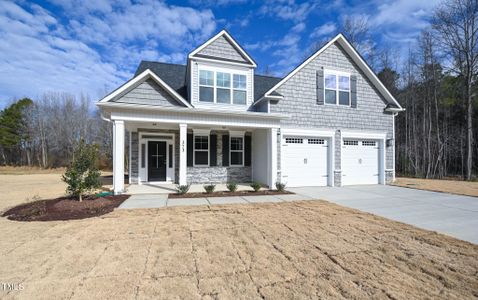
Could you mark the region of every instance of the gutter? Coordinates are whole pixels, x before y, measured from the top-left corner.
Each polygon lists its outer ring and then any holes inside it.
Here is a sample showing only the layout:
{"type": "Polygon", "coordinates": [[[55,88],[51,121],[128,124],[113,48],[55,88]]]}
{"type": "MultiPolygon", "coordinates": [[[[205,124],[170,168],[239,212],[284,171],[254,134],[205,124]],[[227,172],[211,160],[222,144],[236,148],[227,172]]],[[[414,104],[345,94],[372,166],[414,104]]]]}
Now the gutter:
{"type": "Polygon", "coordinates": [[[220,110],[205,109],[197,108],[182,108],[168,107],[145,105],[137,104],[121,103],[101,102],[97,102],[96,105],[102,108],[134,109],[145,110],[149,110],[169,112],[183,113],[192,114],[214,114],[230,116],[231,115],[243,117],[259,118],[272,119],[284,119],[289,118],[283,114],[271,113],[256,112],[242,111],[220,110]]]}
{"type": "Polygon", "coordinates": [[[406,110],[405,108],[386,108],[385,111],[388,112],[397,113],[402,112],[406,110]]]}
{"type": "Polygon", "coordinates": [[[269,99],[270,100],[281,100],[285,98],[282,96],[265,95],[264,96],[260,98],[252,104],[254,106],[260,103],[265,100],[269,99]]]}

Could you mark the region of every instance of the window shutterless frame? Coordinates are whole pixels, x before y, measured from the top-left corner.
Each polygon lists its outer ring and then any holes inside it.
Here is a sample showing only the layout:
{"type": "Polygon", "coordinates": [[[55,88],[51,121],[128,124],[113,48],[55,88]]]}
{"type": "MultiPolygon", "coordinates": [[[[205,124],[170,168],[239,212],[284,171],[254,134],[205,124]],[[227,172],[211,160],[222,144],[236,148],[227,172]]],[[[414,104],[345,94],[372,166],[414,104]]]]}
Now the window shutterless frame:
{"type": "Polygon", "coordinates": [[[323,78],[324,82],[324,104],[327,105],[337,105],[351,107],[351,74],[349,73],[331,70],[324,69],[324,74],[323,78]],[[334,89],[330,88],[327,88],[326,83],[327,76],[335,76],[335,87],[334,89]],[[328,103],[326,99],[326,94],[327,90],[330,91],[334,91],[335,93],[335,103],[328,103]],[[340,92],[347,92],[348,94],[348,103],[347,105],[343,104],[340,104],[339,100],[340,98],[340,92]],[[340,82],[339,78],[341,77],[345,78],[344,77],[348,79],[348,89],[340,88],[340,82]]]}
{"type": "Polygon", "coordinates": [[[210,164],[210,157],[209,150],[210,152],[209,139],[209,135],[199,134],[195,134],[197,135],[193,135],[193,166],[196,167],[208,167],[210,164]],[[198,152],[202,152],[207,154],[207,164],[200,164],[196,163],[196,153],[198,152]],[[207,143],[207,149],[200,149],[196,148],[196,138],[206,139],[207,143]]]}
{"type": "Polygon", "coordinates": [[[242,167],[244,166],[244,162],[245,156],[244,158],[245,147],[245,143],[244,145],[245,140],[244,136],[237,136],[231,135],[229,138],[229,165],[233,167],[242,167]],[[241,153],[241,164],[234,164],[232,160],[232,153],[241,153]],[[237,150],[233,150],[232,143],[233,139],[239,139],[241,142],[241,149],[237,150]]]}
{"type": "Polygon", "coordinates": [[[200,67],[198,70],[198,97],[199,102],[208,103],[230,104],[237,105],[247,105],[247,75],[242,73],[234,72],[229,72],[226,70],[200,67]],[[212,101],[202,100],[201,97],[201,88],[206,89],[212,89],[212,101]],[[227,90],[229,94],[229,102],[218,102],[218,92],[224,93],[227,90]],[[228,86],[223,85],[225,81],[224,74],[229,75],[229,82],[228,86]],[[202,80],[201,74],[206,75],[205,74],[212,74],[212,83],[208,75],[206,79],[202,80]],[[235,94],[237,99],[235,100],[235,94]]]}

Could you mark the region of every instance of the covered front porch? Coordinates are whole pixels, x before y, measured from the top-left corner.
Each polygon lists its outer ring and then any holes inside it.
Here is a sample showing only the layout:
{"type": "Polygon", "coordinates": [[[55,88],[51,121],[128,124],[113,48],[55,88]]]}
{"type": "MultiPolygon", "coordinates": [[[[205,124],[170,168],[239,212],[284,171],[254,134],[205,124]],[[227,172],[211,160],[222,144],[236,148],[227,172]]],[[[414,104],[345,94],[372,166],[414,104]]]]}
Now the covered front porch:
{"type": "Polygon", "coordinates": [[[113,127],[113,189],[115,194],[124,193],[173,193],[177,185],[190,185],[197,189],[207,183],[222,185],[228,182],[245,183],[258,182],[272,188],[277,180],[277,140],[280,118],[253,112],[227,113],[208,112],[191,114],[185,111],[180,122],[170,121],[172,113],[130,112],[111,111],[111,120],[113,127]],[[124,171],[128,172],[128,189],[125,190],[124,171]]]}

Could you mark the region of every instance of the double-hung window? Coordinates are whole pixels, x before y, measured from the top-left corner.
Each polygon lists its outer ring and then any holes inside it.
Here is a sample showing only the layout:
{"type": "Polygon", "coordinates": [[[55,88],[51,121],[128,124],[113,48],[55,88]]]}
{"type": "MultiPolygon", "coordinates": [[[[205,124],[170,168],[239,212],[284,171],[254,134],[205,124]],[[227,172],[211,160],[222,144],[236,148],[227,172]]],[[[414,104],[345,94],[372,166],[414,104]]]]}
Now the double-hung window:
{"type": "Polygon", "coordinates": [[[230,165],[233,166],[243,166],[244,164],[244,137],[239,137],[231,136],[230,139],[230,165]]]}
{"type": "Polygon", "coordinates": [[[326,104],[332,104],[339,105],[350,106],[350,75],[342,73],[330,71],[325,71],[324,76],[324,91],[325,95],[324,99],[326,104]]]}
{"type": "Polygon", "coordinates": [[[222,72],[216,72],[216,86],[217,84],[216,95],[217,103],[224,103],[229,104],[231,101],[231,74],[222,72]]]}
{"type": "Polygon", "coordinates": [[[204,102],[208,102],[224,104],[232,104],[245,105],[247,101],[247,76],[243,74],[239,74],[213,70],[207,70],[203,69],[199,71],[199,101],[204,102]]]}
{"type": "Polygon", "coordinates": [[[233,104],[246,104],[246,85],[247,87],[246,80],[246,75],[234,74],[233,77],[233,104]]]}
{"type": "Polygon", "coordinates": [[[200,70],[199,75],[199,97],[200,101],[207,102],[214,102],[214,73],[213,71],[205,70],[200,70]]]}
{"type": "Polygon", "coordinates": [[[208,166],[209,164],[209,136],[207,135],[195,135],[194,138],[194,166],[208,166]]]}

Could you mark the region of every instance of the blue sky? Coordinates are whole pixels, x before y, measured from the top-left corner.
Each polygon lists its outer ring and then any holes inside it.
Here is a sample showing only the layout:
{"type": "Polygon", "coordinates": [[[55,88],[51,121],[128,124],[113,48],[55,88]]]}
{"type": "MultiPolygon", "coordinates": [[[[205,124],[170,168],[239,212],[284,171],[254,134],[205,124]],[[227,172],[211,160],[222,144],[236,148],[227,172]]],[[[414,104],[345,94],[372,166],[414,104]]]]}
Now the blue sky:
{"type": "Polygon", "coordinates": [[[223,28],[227,29],[258,63],[258,74],[266,68],[278,76],[284,75],[300,63],[309,52],[312,45],[336,34],[344,17],[360,15],[368,20],[373,41],[376,45],[396,48],[398,53],[404,54],[428,22],[437,0],[357,1],[310,1],[276,0],[253,1],[237,0],[192,0],[186,1],[88,0],[10,1],[0,0],[0,109],[14,98],[26,96],[36,98],[49,91],[67,92],[76,95],[83,93],[96,100],[102,95],[120,85],[130,78],[141,60],[150,60],[184,64],[188,53],[223,28]]]}

